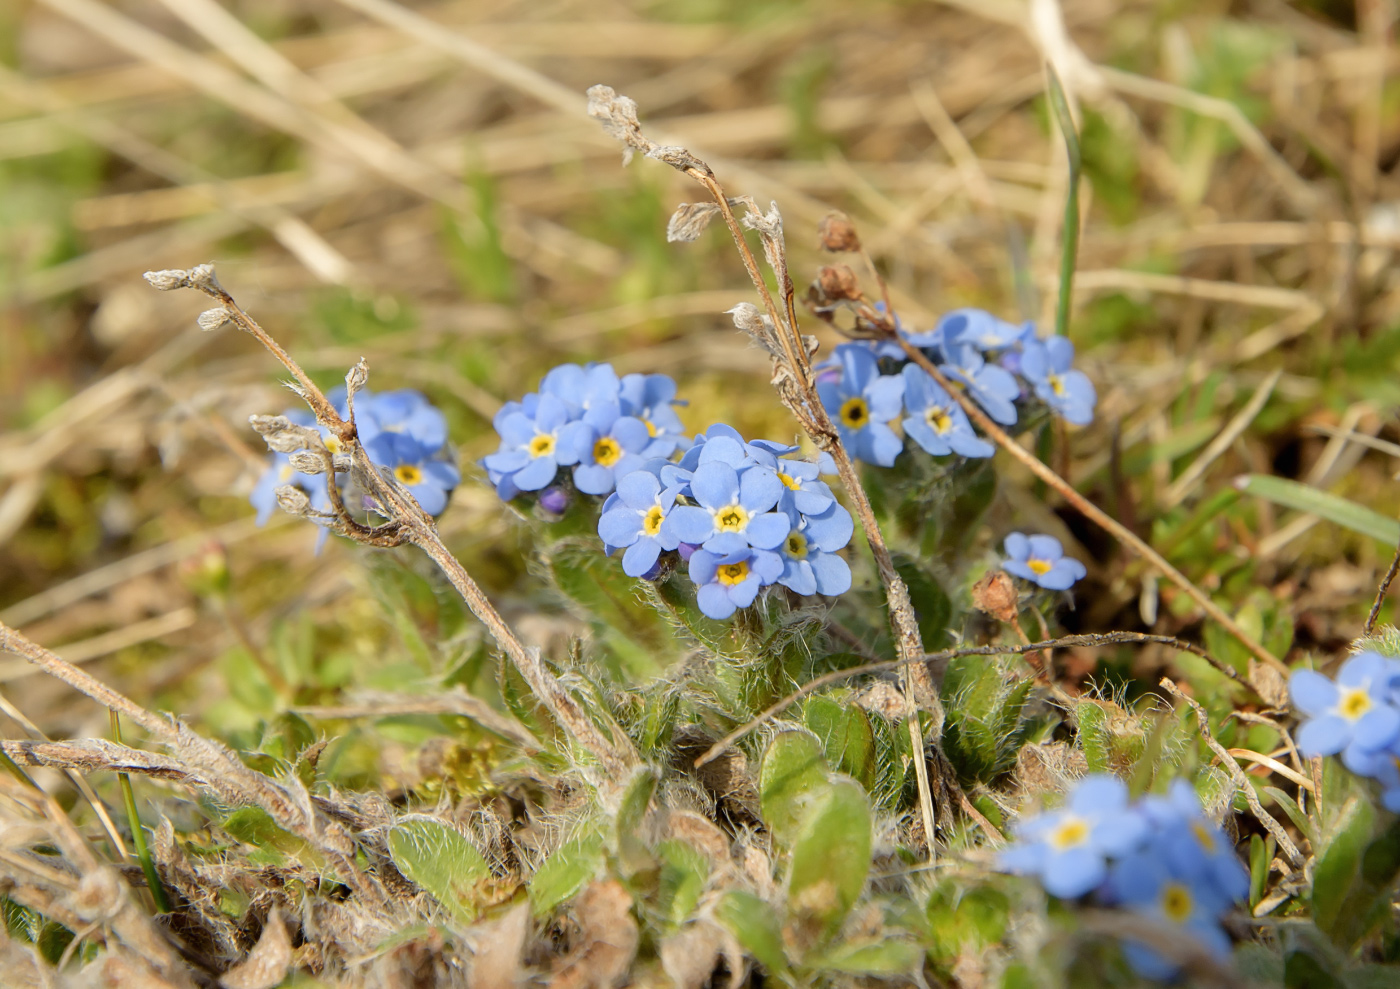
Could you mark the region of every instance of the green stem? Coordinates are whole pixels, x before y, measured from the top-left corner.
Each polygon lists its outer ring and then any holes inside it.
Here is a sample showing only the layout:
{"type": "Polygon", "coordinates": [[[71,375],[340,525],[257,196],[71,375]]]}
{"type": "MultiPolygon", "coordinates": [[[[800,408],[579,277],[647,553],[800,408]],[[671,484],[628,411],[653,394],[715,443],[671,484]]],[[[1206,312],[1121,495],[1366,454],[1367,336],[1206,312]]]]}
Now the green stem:
{"type": "MultiPolygon", "coordinates": [[[[121,771],[118,775],[136,853],[146,878],[147,884],[159,913],[170,913],[172,908],[157,871],[147,843],[139,816],[129,775],[121,771]]],[[[122,744],[119,717],[115,711],[110,712],[114,741],[122,744]]]]}
{"type": "Polygon", "coordinates": [[[1072,286],[1076,262],[1080,229],[1079,218],[1079,182],[1082,164],[1081,151],[1078,136],[1066,96],[1060,81],[1052,66],[1047,63],[1048,92],[1051,109],[1065,141],[1069,170],[1068,187],[1064,223],[1064,242],[1060,268],[1059,295],[1056,316],[1056,334],[1063,336],[1067,334],[1072,298],[1072,286]]]}

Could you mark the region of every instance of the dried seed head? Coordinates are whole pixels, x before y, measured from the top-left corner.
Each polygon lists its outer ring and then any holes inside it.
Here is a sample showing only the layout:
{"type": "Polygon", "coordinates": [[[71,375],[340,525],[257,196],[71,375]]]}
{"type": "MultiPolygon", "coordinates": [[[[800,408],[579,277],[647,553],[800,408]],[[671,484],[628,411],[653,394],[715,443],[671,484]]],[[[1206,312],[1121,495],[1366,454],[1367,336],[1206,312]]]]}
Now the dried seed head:
{"type": "Polygon", "coordinates": [[[861,250],[861,242],[855,225],[844,213],[834,212],[824,217],[820,223],[818,230],[820,245],[824,250],[832,252],[853,252],[861,250]]]}
{"type": "Polygon", "coordinates": [[[277,452],[290,454],[295,451],[311,449],[324,445],[319,432],[314,429],[293,423],[284,416],[269,416],[253,415],[249,420],[254,430],[263,436],[269,448],[277,452]]]}
{"type": "Polygon", "coordinates": [[[863,297],[858,278],[849,266],[842,264],[821,267],[816,283],[827,300],[859,300],[863,297]]]}
{"type": "Polygon", "coordinates": [[[972,602],[975,608],[994,617],[1003,622],[1011,623],[1016,620],[1018,612],[1018,594],[1013,582],[1007,573],[998,569],[987,573],[972,587],[972,602]]]}
{"type": "Polygon", "coordinates": [[[782,241],[782,218],[776,201],[770,201],[770,210],[766,213],[759,212],[755,203],[748,201],[749,211],[744,214],[741,220],[744,226],[779,241],[782,241]]]}
{"type": "Polygon", "coordinates": [[[224,307],[213,308],[200,314],[197,320],[199,327],[206,332],[216,330],[227,322],[230,314],[224,307]]]}
{"type": "Polygon", "coordinates": [[[169,291],[189,286],[189,272],[182,269],[167,269],[156,271],[146,271],[143,276],[153,288],[159,291],[169,291]]]}
{"type": "Polygon", "coordinates": [[[348,371],[345,378],[348,395],[354,395],[364,388],[367,382],[369,371],[363,358],[348,371]]]}
{"type": "Polygon", "coordinates": [[[214,264],[206,263],[190,268],[187,274],[189,284],[211,292],[222,293],[223,290],[215,275],[214,264]]]}
{"type": "Polygon", "coordinates": [[[761,348],[776,356],[780,353],[772,321],[751,303],[741,303],[726,312],[731,316],[736,327],[745,333],[761,348]]]}
{"type": "Polygon", "coordinates": [[[624,165],[630,162],[633,150],[648,152],[654,147],[642,134],[637,115],[637,104],[632,100],[618,94],[610,87],[605,85],[595,85],[587,90],[588,102],[587,111],[589,116],[599,121],[610,136],[624,144],[624,165]]]}
{"type": "Polygon", "coordinates": [[[325,472],[325,464],[322,457],[309,450],[299,450],[289,454],[289,463],[296,470],[307,475],[318,475],[325,472]]]}
{"type": "Polygon", "coordinates": [[[667,242],[690,242],[696,240],[719,212],[719,208],[715,203],[703,202],[699,203],[684,203],[680,205],[670,219],[667,229],[667,242]]]}
{"type": "Polygon", "coordinates": [[[294,424],[284,416],[251,415],[248,419],[253,430],[261,435],[266,436],[287,430],[294,424]]]}
{"type": "Polygon", "coordinates": [[[296,516],[305,516],[311,512],[311,504],[308,495],[301,489],[292,485],[282,485],[275,489],[277,503],[284,512],[296,516]]]}

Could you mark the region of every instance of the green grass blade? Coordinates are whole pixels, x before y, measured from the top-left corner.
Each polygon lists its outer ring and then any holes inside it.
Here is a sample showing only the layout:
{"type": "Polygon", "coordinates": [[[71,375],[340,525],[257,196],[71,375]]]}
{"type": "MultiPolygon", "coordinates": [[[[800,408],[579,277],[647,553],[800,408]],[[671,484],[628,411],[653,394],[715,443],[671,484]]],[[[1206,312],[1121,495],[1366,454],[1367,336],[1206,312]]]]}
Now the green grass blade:
{"type": "MultiPolygon", "coordinates": [[[[171,913],[172,907],[155,866],[145,836],[135,801],[129,774],[121,772],[118,776],[135,849],[158,913],[171,913]]],[[[115,742],[121,745],[119,715],[114,711],[110,713],[115,742]]]]}
{"type": "Polygon", "coordinates": [[[1240,491],[1286,507],[1313,514],[1356,532],[1373,537],[1389,546],[1400,544],[1400,521],[1383,515],[1368,508],[1327,492],[1291,480],[1265,475],[1251,474],[1238,477],[1234,483],[1240,491]]]}
{"type": "Polygon", "coordinates": [[[1056,314],[1056,333],[1063,336],[1067,334],[1072,297],[1072,289],[1079,237],[1079,183],[1082,167],[1081,147],[1071,111],[1061,83],[1052,66],[1047,63],[1048,95],[1052,111],[1065,143],[1069,168],[1068,193],[1066,201],[1058,302],[1056,314]]]}

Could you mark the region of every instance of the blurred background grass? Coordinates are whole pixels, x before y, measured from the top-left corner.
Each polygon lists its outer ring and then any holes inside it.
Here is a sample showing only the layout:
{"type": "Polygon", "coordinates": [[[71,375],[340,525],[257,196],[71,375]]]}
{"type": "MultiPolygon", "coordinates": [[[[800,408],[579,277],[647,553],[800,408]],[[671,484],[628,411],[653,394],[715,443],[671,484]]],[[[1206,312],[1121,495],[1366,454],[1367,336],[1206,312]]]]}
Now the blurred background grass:
{"type": "MultiPolygon", "coordinates": [[[[410,552],[372,553],[334,540],[316,557],[313,527],[280,520],[256,529],[246,497],[264,462],[246,416],[291,405],[272,361],[245,337],[197,330],[198,298],[151,292],[139,273],[211,260],[234,295],[327,385],[363,355],[376,388],[419,387],[447,412],[467,477],[441,522],[445,536],[529,639],[557,652],[581,625],[531,569],[522,531],[473,466],[494,444],[489,416],[560,360],[597,360],[678,377],[693,431],[721,417],[750,433],[788,439],[797,429],[766,387],[767,365],[721,313],[751,293],[722,231],[685,246],[664,242],[668,214],[698,191],[654,162],[619,167],[617,147],[582,113],[582,90],[601,81],[636,99],[651,133],[683,141],[714,164],[732,191],[780,203],[797,275],[816,274],[815,224],[832,207],[850,212],[889,279],[905,325],[927,327],[944,310],[973,303],[1010,317],[1039,318],[1052,306],[1065,170],[1047,115],[1030,9],[1017,0],[845,3],[814,0],[420,3],[418,28],[478,45],[463,57],[363,13],[365,1],[21,0],[0,12],[0,618],[153,706],[184,713],[251,748],[272,712],[351,696],[492,677],[479,633],[410,552]],[[558,84],[554,90],[510,80],[521,65],[558,84]]],[[[1394,514],[1400,299],[1392,252],[1400,245],[1400,98],[1390,2],[1083,0],[1063,7],[1070,37],[1103,72],[1067,79],[1081,103],[1087,203],[1072,337],[1101,395],[1096,425],[1059,438],[1049,452],[1076,483],[1263,630],[1294,626],[1296,648],[1335,652],[1356,633],[1389,549],[1368,538],[1229,492],[1238,472],[1280,473],[1394,514]],[[1171,487],[1274,371],[1282,372],[1269,400],[1191,486],[1171,487]]],[[[1092,569],[1069,627],[1191,630],[1196,617],[1076,515],[1046,507],[1041,493],[1007,464],[980,552],[1014,522],[1061,536],[1092,569]]],[[[441,724],[383,718],[372,745],[347,728],[327,775],[341,781],[416,777],[415,753],[441,724]]],[[[0,664],[0,687],[51,733],[104,734],[106,717],[13,661],[0,664]]],[[[1143,649],[1131,660],[1085,652],[1070,671],[1147,675],[1162,656],[1143,649]]]]}

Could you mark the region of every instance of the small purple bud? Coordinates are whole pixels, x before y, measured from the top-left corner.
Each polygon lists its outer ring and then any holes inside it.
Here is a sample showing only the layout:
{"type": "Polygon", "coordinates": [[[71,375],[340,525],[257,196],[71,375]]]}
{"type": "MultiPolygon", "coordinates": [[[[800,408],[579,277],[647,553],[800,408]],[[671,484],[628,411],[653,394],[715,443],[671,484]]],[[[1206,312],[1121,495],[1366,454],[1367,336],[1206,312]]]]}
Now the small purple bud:
{"type": "Polygon", "coordinates": [[[1013,374],[1017,375],[1021,375],[1021,352],[1016,350],[1008,350],[1002,354],[998,362],[1002,368],[1013,374]]]}
{"type": "Polygon", "coordinates": [[[681,560],[688,563],[692,555],[700,548],[699,545],[682,542],[680,542],[677,549],[681,560]]]}
{"type": "Polygon", "coordinates": [[[569,504],[569,494],[564,488],[555,486],[546,489],[539,495],[539,504],[542,509],[556,515],[563,514],[569,504]]]}

